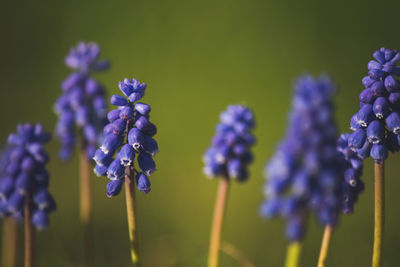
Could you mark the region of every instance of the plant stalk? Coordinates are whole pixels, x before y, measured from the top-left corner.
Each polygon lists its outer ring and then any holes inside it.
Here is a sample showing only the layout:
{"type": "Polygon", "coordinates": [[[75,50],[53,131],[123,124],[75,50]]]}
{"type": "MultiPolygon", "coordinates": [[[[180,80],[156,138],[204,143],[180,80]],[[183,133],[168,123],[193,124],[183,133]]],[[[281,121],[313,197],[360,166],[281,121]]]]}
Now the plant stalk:
{"type": "Polygon", "coordinates": [[[140,266],[139,247],[139,241],[137,228],[136,213],[135,185],[134,174],[133,169],[129,166],[125,168],[125,183],[126,205],[127,211],[128,227],[130,244],[131,258],[133,266],[138,267],[140,266]]]}
{"type": "Polygon", "coordinates": [[[378,164],[380,163],[375,163],[374,167],[375,177],[375,202],[374,235],[374,241],[373,252],[372,267],[381,267],[383,261],[382,257],[383,251],[384,223],[385,211],[385,198],[384,167],[384,163],[378,164]]]}
{"type": "Polygon", "coordinates": [[[82,145],[80,153],[80,217],[83,228],[83,262],[85,267],[89,267],[92,266],[93,252],[92,223],[92,195],[90,173],[90,166],[89,159],[87,158],[85,146],[82,145]]]}
{"type": "Polygon", "coordinates": [[[223,224],[227,205],[227,200],[229,189],[229,180],[226,176],[220,179],[215,205],[214,214],[211,233],[209,251],[208,267],[217,267],[219,260],[219,252],[221,245],[221,240],[223,224]]]}
{"type": "Polygon", "coordinates": [[[11,218],[5,218],[3,222],[3,230],[2,251],[2,265],[0,266],[7,267],[15,267],[16,254],[17,240],[17,224],[15,219],[11,218]]]}
{"type": "Polygon", "coordinates": [[[26,201],[24,207],[24,216],[25,238],[25,267],[33,267],[34,265],[34,231],[32,222],[31,217],[32,219],[32,199],[30,195],[26,196],[26,201]]]}
{"type": "Polygon", "coordinates": [[[293,241],[295,242],[291,242],[288,246],[286,259],[285,266],[286,267],[298,267],[299,265],[300,256],[301,252],[302,244],[298,241],[293,241]]]}
{"type": "Polygon", "coordinates": [[[329,225],[326,225],[325,228],[321,246],[319,258],[318,263],[318,267],[325,267],[325,265],[327,257],[331,239],[333,230],[333,227],[329,225]]]}

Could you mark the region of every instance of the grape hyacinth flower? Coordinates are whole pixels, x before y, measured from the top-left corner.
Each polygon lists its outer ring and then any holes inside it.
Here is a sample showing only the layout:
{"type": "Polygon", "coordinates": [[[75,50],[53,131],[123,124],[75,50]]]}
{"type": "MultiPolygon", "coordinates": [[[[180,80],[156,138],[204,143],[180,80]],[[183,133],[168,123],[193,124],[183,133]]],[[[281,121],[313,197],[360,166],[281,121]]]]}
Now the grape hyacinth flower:
{"type": "Polygon", "coordinates": [[[373,267],[378,267],[382,266],[383,233],[384,213],[384,162],[388,156],[388,152],[397,152],[400,148],[400,84],[398,78],[400,74],[400,68],[397,64],[400,60],[400,53],[396,50],[381,48],[373,53],[374,60],[369,61],[367,66],[369,74],[362,79],[362,83],[365,88],[360,94],[360,109],[352,118],[350,122],[351,129],[354,131],[348,139],[352,138],[354,142],[349,142],[352,149],[358,153],[361,158],[366,158],[370,156],[375,160],[375,229],[374,234],[373,267]]]}
{"type": "Polygon", "coordinates": [[[315,79],[310,76],[305,76],[298,79],[295,88],[287,133],[285,138],[279,145],[275,154],[267,165],[266,170],[267,181],[264,190],[266,200],[261,207],[261,214],[268,218],[280,216],[287,220],[286,235],[290,243],[287,257],[286,266],[297,266],[302,241],[304,237],[309,213],[314,211],[318,219],[330,232],[337,222],[341,204],[341,181],[343,173],[343,166],[336,148],[336,136],[337,132],[333,114],[333,106],[332,97],[335,89],[328,77],[322,77],[315,79]]]}
{"type": "Polygon", "coordinates": [[[146,83],[141,83],[135,79],[126,79],[118,83],[123,95],[112,95],[109,102],[117,108],[109,112],[107,116],[109,122],[104,128],[104,133],[105,137],[100,147],[96,151],[93,158],[96,163],[94,171],[97,176],[107,176],[109,180],[107,186],[106,195],[110,198],[119,194],[125,181],[125,186],[130,239],[131,239],[131,257],[134,264],[139,262],[136,233],[135,208],[135,181],[138,190],[145,194],[150,192],[151,186],[149,178],[156,170],[156,166],[153,158],[158,152],[158,145],[153,137],[157,132],[157,128],[150,120],[150,113],[151,109],[149,105],[138,101],[144,97],[146,87],[146,83]],[[135,159],[138,167],[134,167],[135,159]]]}
{"type": "Polygon", "coordinates": [[[75,47],[71,48],[70,52],[65,59],[65,64],[74,70],[61,84],[62,94],[57,100],[54,109],[58,117],[58,122],[56,128],[56,136],[61,143],[61,149],[59,155],[62,160],[66,160],[71,157],[75,147],[79,145],[80,151],[80,218],[83,229],[84,259],[84,266],[92,265],[92,240],[91,236],[92,206],[92,197],[90,175],[90,162],[93,156],[97,146],[102,140],[103,136],[102,131],[107,122],[107,107],[106,94],[103,85],[91,76],[93,72],[105,70],[109,68],[109,62],[105,60],[100,60],[100,47],[95,43],[87,43],[81,42],[75,47]]]}
{"type": "Polygon", "coordinates": [[[229,180],[232,179],[242,182],[248,180],[248,165],[252,162],[253,158],[250,148],[255,142],[255,137],[251,134],[251,130],[255,127],[254,115],[250,109],[242,105],[230,105],[226,111],[221,114],[220,118],[221,122],[217,125],[216,134],[213,139],[211,146],[206,152],[204,156],[204,172],[208,177],[213,178],[220,177],[220,184],[218,190],[211,235],[209,256],[208,267],[217,267],[218,263],[224,212],[226,206],[229,187],[229,180]]]}
{"type": "Polygon", "coordinates": [[[17,127],[17,132],[9,135],[7,140],[8,146],[2,158],[2,176],[0,180],[0,190],[1,212],[3,216],[12,216],[16,218],[24,218],[25,224],[25,239],[27,243],[25,245],[25,263],[32,264],[33,260],[33,232],[32,225],[41,230],[49,226],[49,214],[56,210],[56,204],[51,194],[48,189],[49,181],[49,174],[46,169],[46,165],[49,161],[49,157],[43,146],[51,139],[50,134],[46,133],[41,124],[19,124],[17,127]]]}

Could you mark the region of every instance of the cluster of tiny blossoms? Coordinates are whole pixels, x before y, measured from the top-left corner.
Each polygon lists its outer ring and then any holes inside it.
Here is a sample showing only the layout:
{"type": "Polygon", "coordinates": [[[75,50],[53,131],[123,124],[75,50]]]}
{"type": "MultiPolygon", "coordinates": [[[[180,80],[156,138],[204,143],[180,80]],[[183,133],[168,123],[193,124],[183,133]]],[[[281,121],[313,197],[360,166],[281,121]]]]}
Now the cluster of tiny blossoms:
{"type": "Polygon", "coordinates": [[[255,137],[249,132],[254,128],[255,124],[253,113],[250,109],[242,105],[231,105],[226,111],[221,114],[220,118],[221,122],[217,125],[216,134],[213,139],[211,147],[206,152],[204,156],[205,167],[204,168],[204,173],[211,178],[219,176],[235,179],[241,182],[247,180],[248,174],[247,165],[252,162],[253,156],[249,147],[255,143],[255,137]]]}
{"type": "Polygon", "coordinates": [[[118,84],[124,96],[117,95],[113,95],[110,100],[111,104],[117,106],[117,109],[110,111],[107,115],[109,122],[104,128],[104,133],[105,137],[100,148],[95,153],[93,158],[96,163],[94,171],[98,176],[107,176],[110,180],[107,186],[107,196],[111,197],[119,194],[124,182],[125,171],[127,167],[134,171],[138,190],[147,194],[150,190],[150,182],[148,178],[156,169],[155,163],[153,157],[158,151],[158,147],[157,143],[153,137],[156,133],[157,129],[155,125],[149,121],[149,114],[151,109],[148,104],[136,102],[145,96],[146,83],[141,83],[134,79],[126,79],[118,84]],[[138,165],[141,171],[136,171],[133,167],[136,154],[138,154],[137,159],[138,165]],[[117,151],[122,146],[118,153],[117,151]]]}
{"type": "Polygon", "coordinates": [[[48,214],[56,210],[56,205],[54,200],[48,190],[49,179],[49,175],[45,168],[45,166],[50,159],[42,146],[50,140],[50,134],[44,132],[42,125],[20,124],[17,128],[17,133],[9,135],[7,147],[3,153],[1,161],[0,200],[0,216],[13,216],[17,218],[23,217],[24,212],[23,210],[25,203],[30,203],[31,199],[33,209],[32,222],[39,230],[47,227],[49,223],[48,214]]]}
{"type": "Polygon", "coordinates": [[[296,85],[288,131],[286,137],[280,144],[275,154],[266,166],[267,181],[263,192],[267,198],[261,208],[261,214],[266,217],[281,216],[287,220],[286,237],[292,241],[297,241],[303,238],[305,231],[305,224],[310,210],[315,211],[319,221],[325,225],[335,225],[341,207],[341,184],[343,173],[343,166],[340,160],[340,155],[336,149],[336,127],[333,116],[332,96],[335,90],[330,80],[325,77],[314,79],[310,76],[306,76],[299,79],[296,85]]]}
{"type": "Polygon", "coordinates": [[[98,45],[94,43],[85,43],[81,42],[75,47],[71,49],[70,53],[65,60],[66,65],[76,70],[68,76],[62,83],[63,94],[58,99],[55,105],[55,112],[58,114],[59,118],[56,128],[56,136],[61,141],[62,147],[60,151],[60,157],[63,159],[69,159],[77,142],[76,134],[76,127],[78,125],[82,148],[86,149],[87,158],[92,158],[98,144],[102,137],[102,130],[107,121],[106,117],[107,113],[107,105],[104,87],[97,81],[89,76],[92,71],[105,70],[109,66],[108,61],[103,60],[99,60],[100,54],[100,49],[98,45]]]}
{"type": "Polygon", "coordinates": [[[348,142],[350,135],[349,133],[340,135],[337,142],[337,147],[338,151],[342,154],[344,162],[345,170],[342,183],[342,192],[343,196],[342,201],[342,212],[346,214],[348,213],[352,213],[354,209],[354,205],[358,200],[359,194],[363,192],[364,188],[364,184],[361,179],[363,167],[363,161],[358,155],[358,154],[349,147],[348,142]]]}
{"type": "Polygon", "coordinates": [[[350,124],[351,128],[354,132],[350,135],[348,141],[351,148],[356,151],[360,158],[364,159],[370,156],[374,159],[376,163],[381,163],[388,157],[388,151],[397,152],[400,148],[400,112],[400,83],[396,78],[400,73],[400,67],[395,65],[400,59],[400,53],[395,50],[382,48],[372,53],[375,60],[371,60],[368,64],[368,75],[361,80],[365,88],[360,94],[360,109],[352,118],[350,124]]]}

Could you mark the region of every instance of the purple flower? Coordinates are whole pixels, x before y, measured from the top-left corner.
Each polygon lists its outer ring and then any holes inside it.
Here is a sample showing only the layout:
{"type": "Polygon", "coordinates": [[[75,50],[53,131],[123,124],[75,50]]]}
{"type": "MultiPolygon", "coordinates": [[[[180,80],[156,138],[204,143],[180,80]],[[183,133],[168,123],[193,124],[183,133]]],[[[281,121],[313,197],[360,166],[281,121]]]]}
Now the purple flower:
{"type": "Polygon", "coordinates": [[[98,45],[94,43],[85,43],[81,42],[75,47],[71,49],[70,53],[65,60],[66,65],[76,70],[65,79],[62,85],[63,92],[56,102],[54,109],[59,118],[56,129],[56,136],[61,143],[60,156],[64,161],[70,158],[76,145],[78,140],[82,138],[82,142],[86,150],[87,157],[91,159],[98,143],[102,138],[102,131],[107,121],[107,107],[105,91],[102,85],[97,81],[90,77],[90,73],[94,71],[108,69],[108,61],[99,59],[100,53],[100,49],[98,45]],[[75,138],[79,132],[80,138],[75,138]]]}
{"type": "Polygon", "coordinates": [[[120,192],[124,181],[124,174],[127,167],[136,177],[136,181],[138,190],[144,193],[150,192],[150,182],[148,178],[157,169],[153,158],[158,152],[158,145],[153,136],[156,134],[157,128],[149,119],[150,106],[143,103],[135,103],[144,96],[146,84],[141,83],[134,79],[126,79],[118,84],[123,95],[112,95],[109,102],[117,108],[107,113],[107,118],[110,123],[105,125],[103,131],[106,136],[101,143],[100,148],[96,150],[93,158],[96,163],[94,171],[98,176],[106,176],[111,180],[107,185],[107,190],[106,195],[109,197],[117,196],[120,192]],[[137,167],[133,166],[137,157],[137,167]]]}
{"type": "MultiPolygon", "coordinates": [[[[326,76],[315,79],[310,76],[304,76],[297,81],[293,98],[293,106],[289,118],[289,126],[285,138],[281,142],[275,154],[270,160],[266,167],[267,181],[264,188],[264,192],[267,199],[261,206],[261,215],[269,218],[279,216],[284,218],[287,224],[286,231],[287,238],[292,241],[301,240],[305,234],[305,225],[309,212],[313,210],[322,224],[335,226],[341,206],[341,182],[343,178],[344,168],[340,155],[336,148],[336,126],[334,121],[332,96],[335,90],[331,81],[326,76]]],[[[360,130],[357,135],[353,135],[353,144],[355,148],[361,146],[366,137],[364,131],[360,130]]],[[[346,153],[355,153],[350,148],[346,153]]]]}
{"type": "Polygon", "coordinates": [[[241,182],[247,180],[248,176],[248,165],[250,162],[248,159],[250,153],[251,156],[250,148],[254,143],[254,137],[250,134],[255,125],[254,116],[250,109],[242,105],[230,105],[220,116],[221,121],[216,128],[216,134],[213,139],[211,146],[206,152],[203,158],[205,165],[203,171],[209,177],[225,176],[229,178],[235,179],[241,182]]]}
{"type": "Polygon", "coordinates": [[[33,199],[33,215],[31,219],[37,229],[43,229],[47,227],[49,223],[48,214],[56,210],[56,204],[52,196],[48,190],[49,175],[45,168],[49,158],[43,146],[50,140],[50,134],[45,132],[42,125],[22,124],[17,126],[17,133],[9,135],[7,147],[1,156],[0,177],[0,216],[12,216],[18,219],[23,213],[23,208],[28,197],[33,199]]]}
{"type": "MultiPolygon", "coordinates": [[[[361,80],[365,88],[360,94],[360,100],[361,108],[352,118],[350,122],[352,131],[355,131],[353,135],[361,129],[366,131],[367,138],[367,142],[360,147],[356,147],[358,155],[361,159],[365,159],[370,156],[374,158],[375,162],[381,162],[388,157],[388,151],[397,152],[400,147],[399,138],[396,137],[400,132],[400,85],[397,76],[400,75],[400,67],[396,65],[400,60],[400,53],[395,50],[382,48],[372,53],[375,60],[371,60],[367,66],[369,71],[368,75],[361,80]]],[[[349,145],[353,147],[353,141],[350,137],[349,145]]]]}

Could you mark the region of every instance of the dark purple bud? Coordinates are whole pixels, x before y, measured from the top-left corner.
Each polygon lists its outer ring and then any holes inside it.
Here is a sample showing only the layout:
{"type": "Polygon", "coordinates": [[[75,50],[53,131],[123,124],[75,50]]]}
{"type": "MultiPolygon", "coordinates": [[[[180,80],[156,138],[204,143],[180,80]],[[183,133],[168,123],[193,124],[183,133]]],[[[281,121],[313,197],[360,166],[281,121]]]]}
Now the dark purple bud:
{"type": "Polygon", "coordinates": [[[223,173],[224,169],[223,165],[216,162],[217,161],[209,160],[211,161],[207,161],[203,169],[203,171],[209,178],[213,178],[223,173]]]}
{"type": "Polygon", "coordinates": [[[112,162],[112,158],[110,154],[105,154],[101,149],[97,149],[94,155],[93,159],[96,163],[97,165],[102,166],[107,166],[112,162]]]}
{"type": "Polygon", "coordinates": [[[133,128],[129,131],[128,138],[128,143],[136,150],[138,150],[144,143],[145,135],[137,128],[133,128]]]}
{"type": "Polygon", "coordinates": [[[156,166],[154,161],[150,155],[144,152],[140,153],[137,160],[140,168],[142,171],[144,173],[149,176],[156,170],[156,166]]]}
{"type": "Polygon", "coordinates": [[[112,95],[110,99],[110,103],[113,105],[120,106],[124,106],[128,104],[127,100],[123,97],[119,95],[112,95]]]}
{"type": "Polygon", "coordinates": [[[123,140],[123,137],[119,135],[112,134],[108,134],[103,141],[101,146],[100,148],[105,154],[109,154],[110,152],[111,156],[121,145],[123,140]]]}
{"type": "Polygon", "coordinates": [[[112,133],[113,131],[113,127],[112,123],[108,123],[110,124],[105,125],[103,130],[103,134],[106,136],[112,133]]]}
{"type": "Polygon", "coordinates": [[[248,146],[244,144],[239,143],[239,144],[234,145],[233,150],[233,154],[240,157],[244,155],[248,150],[248,146]]]}
{"type": "Polygon", "coordinates": [[[149,193],[151,190],[151,185],[150,181],[147,176],[143,173],[138,173],[136,176],[136,181],[139,192],[140,191],[145,194],[149,193]]]}
{"type": "Polygon", "coordinates": [[[64,91],[68,91],[77,86],[80,86],[85,77],[83,74],[77,72],[73,72],[75,73],[72,73],[62,82],[61,87],[64,91]]]}
{"type": "Polygon", "coordinates": [[[37,185],[40,185],[42,187],[48,187],[49,179],[49,174],[47,170],[43,168],[42,168],[37,171],[36,171],[34,179],[37,185]]]}
{"type": "Polygon", "coordinates": [[[107,103],[104,97],[105,96],[100,95],[94,97],[92,102],[93,104],[94,111],[97,116],[101,118],[104,118],[106,115],[108,110],[107,103]]]}
{"type": "Polygon", "coordinates": [[[124,167],[121,163],[119,159],[120,158],[116,159],[110,164],[110,165],[107,170],[107,177],[111,180],[119,179],[123,178],[125,168],[124,167]]]}
{"type": "Polygon", "coordinates": [[[113,133],[116,135],[120,135],[125,131],[127,123],[127,121],[123,119],[117,119],[112,123],[113,125],[113,133]]]}
{"type": "Polygon", "coordinates": [[[144,115],[150,114],[148,113],[151,111],[151,107],[147,104],[141,103],[136,103],[135,106],[135,110],[141,114],[144,115]]]}
{"type": "Polygon", "coordinates": [[[25,198],[25,196],[17,192],[19,191],[14,191],[14,193],[12,194],[8,200],[8,208],[11,213],[17,213],[18,211],[22,210],[24,204],[25,198]]]}
{"type": "Polygon", "coordinates": [[[384,53],[378,50],[374,52],[373,55],[373,56],[380,64],[384,64],[386,62],[385,58],[384,53]]]}
{"type": "Polygon", "coordinates": [[[227,164],[227,168],[228,174],[230,178],[238,179],[243,171],[244,167],[240,159],[230,159],[227,164]]]}
{"type": "Polygon", "coordinates": [[[135,151],[131,145],[127,144],[123,145],[119,153],[119,158],[122,165],[126,167],[127,166],[131,166],[135,157],[135,151]]]}
{"type": "Polygon", "coordinates": [[[366,104],[360,109],[356,115],[357,123],[363,127],[367,127],[368,124],[375,118],[375,114],[374,114],[372,109],[372,105],[368,104],[366,104]]]}
{"type": "Polygon", "coordinates": [[[269,198],[268,201],[264,201],[261,206],[260,210],[260,214],[265,217],[270,218],[272,218],[278,215],[280,210],[280,203],[281,203],[279,199],[271,198],[269,198]]]}
{"type": "Polygon", "coordinates": [[[218,163],[223,164],[221,163],[226,163],[231,154],[231,151],[229,146],[221,146],[217,148],[215,152],[215,161],[218,163]]]}
{"type": "Polygon", "coordinates": [[[136,121],[136,127],[140,130],[145,134],[151,136],[155,135],[157,133],[157,129],[155,125],[149,121],[146,117],[142,116],[136,121]]]}
{"type": "Polygon", "coordinates": [[[373,81],[374,82],[376,81],[372,79],[368,76],[365,76],[362,80],[362,84],[367,88],[371,86],[369,85],[372,85],[373,81]]]}
{"type": "Polygon", "coordinates": [[[382,144],[373,144],[372,148],[371,149],[370,155],[374,160],[377,163],[382,164],[386,159],[388,156],[388,152],[386,147],[382,144]]]}
{"type": "Polygon", "coordinates": [[[134,92],[129,96],[129,100],[132,104],[133,103],[139,100],[144,97],[144,91],[142,92],[134,92]]]}
{"type": "Polygon", "coordinates": [[[89,124],[87,125],[85,125],[83,129],[83,133],[86,140],[91,143],[96,143],[97,139],[97,133],[96,129],[93,125],[89,124]]]}
{"type": "Polygon", "coordinates": [[[386,140],[387,149],[392,152],[396,152],[400,150],[400,146],[399,139],[400,135],[397,135],[391,132],[390,131],[387,135],[386,140]]]}
{"type": "Polygon", "coordinates": [[[21,167],[22,171],[28,174],[32,173],[35,170],[36,164],[32,157],[28,156],[27,156],[25,157],[24,157],[21,163],[21,167]]]}
{"type": "Polygon", "coordinates": [[[33,180],[30,176],[24,173],[22,173],[18,175],[16,182],[16,188],[20,194],[25,195],[33,188],[34,181],[33,180]]]}
{"type": "Polygon", "coordinates": [[[19,162],[26,154],[26,150],[22,147],[14,147],[10,153],[10,160],[15,162],[19,162]]]}
{"type": "Polygon", "coordinates": [[[357,185],[358,175],[356,171],[352,168],[348,168],[345,172],[344,174],[344,178],[347,183],[351,186],[354,187],[357,185]]]}
{"type": "Polygon", "coordinates": [[[389,101],[392,105],[397,106],[400,104],[400,93],[394,92],[390,93],[390,94],[388,98],[389,101]]]}
{"type": "Polygon", "coordinates": [[[125,120],[132,119],[133,117],[133,108],[129,106],[124,106],[121,110],[120,114],[120,118],[125,120]]]}
{"type": "Polygon", "coordinates": [[[47,212],[39,209],[35,211],[32,216],[32,222],[38,230],[43,230],[48,227],[49,223],[49,218],[47,212]]]}
{"type": "Polygon", "coordinates": [[[286,235],[289,240],[294,241],[298,241],[303,239],[305,232],[304,225],[298,220],[289,220],[287,224],[286,231],[286,235]]]}
{"type": "Polygon", "coordinates": [[[385,78],[384,82],[385,88],[388,90],[386,91],[392,92],[399,91],[400,87],[400,85],[398,81],[391,75],[389,75],[385,78]]]}
{"type": "Polygon", "coordinates": [[[359,129],[355,131],[349,136],[348,141],[349,146],[353,149],[357,149],[361,148],[364,143],[366,139],[366,134],[364,130],[363,129],[359,129]]]}
{"type": "Polygon", "coordinates": [[[101,92],[101,87],[99,83],[95,80],[92,78],[88,78],[85,83],[85,91],[87,95],[92,96],[93,96],[101,92]]]}
{"type": "Polygon", "coordinates": [[[97,165],[96,165],[94,169],[94,174],[95,172],[96,176],[105,176],[107,172],[108,166],[102,165],[103,166],[97,165]]]}
{"type": "Polygon", "coordinates": [[[373,69],[369,71],[368,74],[369,75],[371,79],[377,80],[382,78],[383,77],[385,73],[381,70],[377,69],[373,69]]]}
{"type": "Polygon", "coordinates": [[[14,190],[14,179],[10,177],[6,176],[0,180],[0,198],[4,200],[6,200],[14,190]]]}
{"type": "Polygon", "coordinates": [[[400,133],[400,114],[397,112],[392,112],[386,119],[385,121],[387,126],[393,133],[398,134],[400,133]]]}
{"type": "Polygon", "coordinates": [[[371,60],[368,64],[368,66],[367,66],[369,70],[377,69],[381,69],[382,67],[383,66],[379,63],[373,60],[371,60]]]}
{"type": "Polygon", "coordinates": [[[144,141],[142,146],[143,146],[144,151],[151,155],[151,156],[155,156],[159,151],[157,142],[156,141],[156,140],[149,136],[144,135],[144,141]]]}
{"type": "Polygon", "coordinates": [[[107,197],[111,198],[112,197],[118,195],[121,191],[122,187],[124,183],[124,179],[115,179],[117,180],[112,180],[107,183],[106,189],[106,193],[107,197]]]}
{"type": "Polygon", "coordinates": [[[354,158],[353,158],[349,160],[351,161],[350,162],[353,169],[357,170],[361,170],[361,169],[363,165],[363,164],[362,160],[354,158]]]}
{"type": "Polygon", "coordinates": [[[56,204],[53,197],[52,196],[48,191],[48,190],[44,188],[42,189],[41,189],[36,192],[35,193],[33,197],[34,202],[39,209],[47,212],[51,212],[55,211],[56,207],[56,204]]]}
{"type": "Polygon", "coordinates": [[[376,81],[370,87],[373,94],[373,95],[378,97],[381,96],[385,96],[387,93],[386,88],[385,90],[384,83],[381,81],[376,81]]]}
{"type": "Polygon", "coordinates": [[[118,109],[114,109],[116,110],[111,110],[109,113],[108,111],[107,118],[109,121],[109,122],[113,122],[118,119],[120,118],[120,112],[122,112],[118,109]]]}
{"type": "Polygon", "coordinates": [[[368,89],[365,89],[360,93],[359,98],[361,102],[366,104],[371,103],[374,99],[374,95],[371,89],[370,88],[366,88],[368,89]]]}
{"type": "Polygon", "coordinates": [[[18,135],[14,134],[11,134],[8,136],[7,143],[11,145],[20,146],[24,144],[24,140],[18,135]]]}
{"type": "Polygon", "coordinates": [[[125,78],[124,81],[120,81],[119,83],[119,87],[122,93],[127,97],[128,97],[132,94],[133,90],[132,86],[130,86],[130,80],[127,78],[125,78]]]}
{"type": "Polygon", "coordinates": [[[360,129],[363,127],[358,123],[357,114],[356,114],[354,115],[353,115],[350,121],[350,129],[354,131],[358,129],[360,129]]]}
{"type": "Polygon", "coordinates": [[[10,162],[6,168],[6,174],[11,175],[9,176],[14,176],[20,171],[20,167],[18,163],[16,162],[10,162]]]}
{"type": "MultiPolygon", "coordinates": [[[[383,140],[383,139],[385,135],[385,130],[384,126],[380,121],[376,120],[373,120],[368,126],[366,132],[368,139],[369,142],[374,144],[378,143],[383,140]]],[[[360,148],[362,147],[357,147],[360,148]]]]}
{"type": "Polygon", "coordinates": [[[78,109],[75,114],[75,118],[76,122],[79,126],[83,126],[89,123],[89,119],[90,115],[89,110],[87,107],[84,106],[79,108],[78,109]]]}
{"type": "Polygon", "coordinates": [[[373,111],[375,115],[378,119],[381,119],[387,116],[390,112],[390,105],[388,101],[387,101],[385,97],[380,97],[376,99],[373,104],[373,111]]]}
{"type": "Polygon", "coordinates": [[[363,146],[359,149],[358,148],[357,153],[358,157],[359,157],[364,160],[369,157],[372,145],[372,144],[367,141],[366,141],[363,146]]]}

